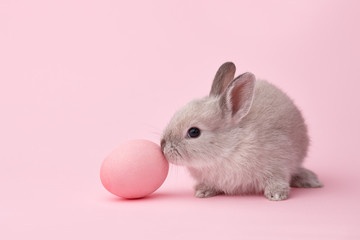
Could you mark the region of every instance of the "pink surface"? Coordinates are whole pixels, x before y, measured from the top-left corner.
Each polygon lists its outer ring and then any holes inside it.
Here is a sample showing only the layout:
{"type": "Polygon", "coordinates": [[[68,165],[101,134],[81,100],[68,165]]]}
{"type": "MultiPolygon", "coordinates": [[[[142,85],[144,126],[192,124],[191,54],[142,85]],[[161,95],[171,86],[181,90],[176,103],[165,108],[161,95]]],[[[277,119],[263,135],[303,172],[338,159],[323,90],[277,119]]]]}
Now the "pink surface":
{"type": "Polygon", "coordinates": [[[360,199],[360,163],[359,159],[360,87],[360,5],[358,1],[102,1],[38,1],[13,0],[0,2],[0,162],[0,239],[267,239],[359,239],[360,199]],[[293,189],[289,201],[271,202],[261,196],[217,197],[209,199],[194,199],[192,189],[192,181],[182,168],[171,166],[168,178],[160,189],[150,197],[135,201],[124,201],[109,193],[102,187],[99,177],[100,162],[120,143],[132,139],[143,138],[158,142],[163,128],[177,108],[194,98],[206,95],[216,70],[224,62],[231,60],[238,65],[238,72],[251,71],[258,77],[268,79],[286,91],[303,111],[309,127],[313,143],[305,166],[315,171],[326,186],[321,189],[293,189]]]}
{"type": "Polygon", "coordinates": [[[125,142],[121,144],[110,153],[104,160],[101,165],[100,172],[100,178],[103,185],[107,190],[117,196],[129,199],[141,198],[151,194],[161,186],[168,175],[169,163],[165,158],[158,144],[147,140],[139,139],[125,142]]]}

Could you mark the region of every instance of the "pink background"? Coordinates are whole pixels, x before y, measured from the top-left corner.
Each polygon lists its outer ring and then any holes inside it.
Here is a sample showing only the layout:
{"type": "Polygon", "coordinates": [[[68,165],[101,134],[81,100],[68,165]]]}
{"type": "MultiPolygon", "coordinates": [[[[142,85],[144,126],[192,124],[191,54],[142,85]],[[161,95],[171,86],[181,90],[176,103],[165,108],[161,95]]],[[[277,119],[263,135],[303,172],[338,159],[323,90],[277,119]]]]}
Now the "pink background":
{"type": "Polygon", "coordinates": [[[360,239],[360,205],[359,176],[360,108],[360,1],[138,1],[82,0],[50,1],[0,0],[0,11],[0,239],[341,239],[360,239]],[[171,166],[168,178],[160,189],[149,198],[135,201],[125,201],[109,194],[102,186],[99,177],[99,168],[104,157],[121,142],[141,137],[158,143],[162,131],[176,109],[190,100],[207,94],[213,77],[220,64],[230,60],[237,64],[238,72],[251,71],[261,78],[267,79],[286,91],[303,111],[308,123],[312,140],[312,146],[305,165],[316,172],[325,185],[323,189],[293,189],[290,200],[272,203],[261,196],[216,197],[209,199],[197,199],[193,197],[192,186],[193,182],[182,168],[171,166]]]}

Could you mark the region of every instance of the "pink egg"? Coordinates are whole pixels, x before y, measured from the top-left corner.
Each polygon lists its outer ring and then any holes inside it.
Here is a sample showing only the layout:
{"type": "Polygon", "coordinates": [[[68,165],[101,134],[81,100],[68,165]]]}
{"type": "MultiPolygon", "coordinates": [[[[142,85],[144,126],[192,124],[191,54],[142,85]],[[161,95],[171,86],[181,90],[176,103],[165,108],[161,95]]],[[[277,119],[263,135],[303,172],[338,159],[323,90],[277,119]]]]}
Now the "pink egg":
{"type": "Polygon", "coordinates": [[[159,188],[165,180],[168,174],[169,164],[162,152],[159,145],[147,140],[133,140],[128,142],[124,143],[119,146],[103,161],[100,172],[100,176],[103,186],[110,192],[118,196],[125,198],[140,198],[149,195],[159,188]]]}

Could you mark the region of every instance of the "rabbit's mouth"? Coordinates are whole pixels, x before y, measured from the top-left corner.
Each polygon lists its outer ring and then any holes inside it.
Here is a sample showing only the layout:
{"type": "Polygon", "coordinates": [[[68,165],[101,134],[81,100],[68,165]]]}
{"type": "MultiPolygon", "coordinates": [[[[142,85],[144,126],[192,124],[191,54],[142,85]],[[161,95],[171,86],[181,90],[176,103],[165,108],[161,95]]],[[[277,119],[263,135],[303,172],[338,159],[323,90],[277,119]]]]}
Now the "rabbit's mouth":
{"type": "Polygon", "coordinates": [[[171,163],[177,165],[183,165],[183,157],[182,155],[176,147],[172,146],[166,146],[162,148],[162,150],[166,159],[171,163]]]}

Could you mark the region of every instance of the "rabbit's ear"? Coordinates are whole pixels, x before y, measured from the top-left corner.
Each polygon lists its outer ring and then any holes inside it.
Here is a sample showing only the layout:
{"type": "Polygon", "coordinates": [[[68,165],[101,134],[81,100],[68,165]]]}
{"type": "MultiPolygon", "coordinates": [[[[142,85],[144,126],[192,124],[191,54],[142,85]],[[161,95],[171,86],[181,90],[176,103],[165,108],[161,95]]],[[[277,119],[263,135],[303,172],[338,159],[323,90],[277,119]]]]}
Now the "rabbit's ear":
{"type": "Polygon", "coordinates": [[[219,96],[223,93],[230,83],[234,78],[235,73],[236,69],[235,65],[231,62],[227,62],[223,64],[222,64],[218,70],[214,78],[211,89],[210,94],[210,96],[219,96]]]}
{"type": "Polygon", "coordinates": [[[250,73],[244,73],[233,80],[226,90],[226,91],[222,96],[220,100],[220,104],[222,105],[224,110],[231,113],[231,118],[234,123],[238,123],[241,119],[247,115],[249,111],[252,104],[255,86],[256,79],[254,74],[250,73]]]}

